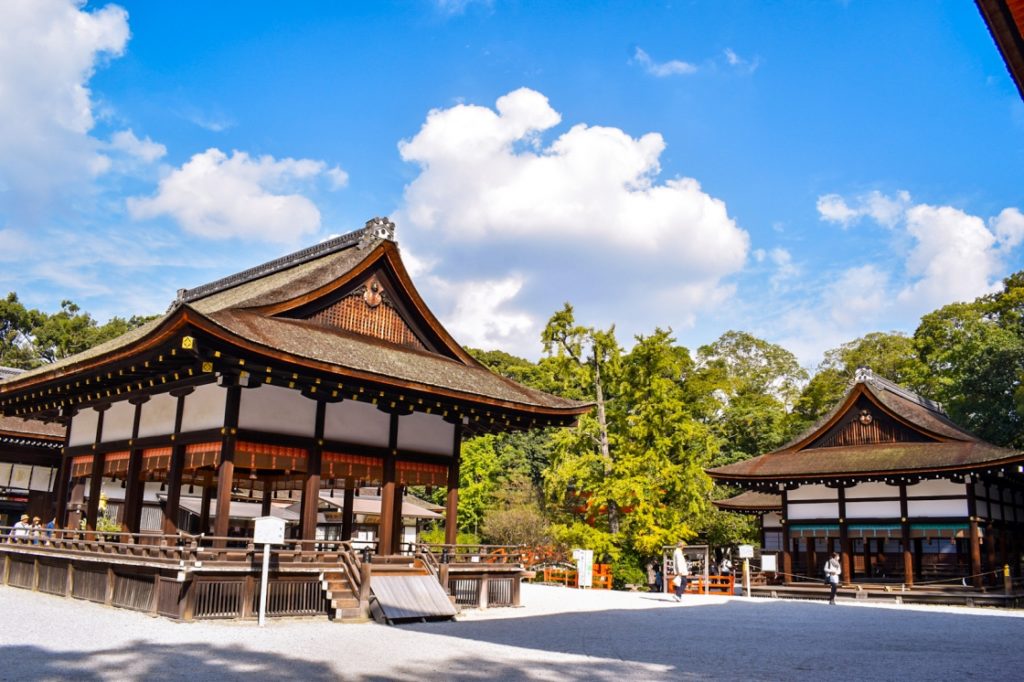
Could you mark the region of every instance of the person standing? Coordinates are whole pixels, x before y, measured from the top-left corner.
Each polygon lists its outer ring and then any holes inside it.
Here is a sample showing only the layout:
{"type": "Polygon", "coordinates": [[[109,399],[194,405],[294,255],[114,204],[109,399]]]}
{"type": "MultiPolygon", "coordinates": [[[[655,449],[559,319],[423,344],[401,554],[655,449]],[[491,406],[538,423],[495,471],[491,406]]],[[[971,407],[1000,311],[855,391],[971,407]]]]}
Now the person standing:
{"type": "Polygon", "coordinates": [[[13,527],[9,537],[9,542],[27,542],[31,528],[31,524],[28,522],[30,517],[26,514],[23,514],[18,522],[13,527]]]}
{"type": "Polygon", "coordinates": [[[686,545],[685,541],[680,541],[675,550],[673,556],[673,567],[674,573],[673,584],[675,588],[675,597],[676,601],[681,601],[681,596],[685,593],[689,569],[684,549],[686,545]]]}
{"type": "Polygon", "coordinates": [[[840,558],[838,553],[833,552],[830,558],[826,563],[824,571],[830,588],[830,593],[829,604],[834,605],[840,576],[842,571],[841,567],[840,558]]]}

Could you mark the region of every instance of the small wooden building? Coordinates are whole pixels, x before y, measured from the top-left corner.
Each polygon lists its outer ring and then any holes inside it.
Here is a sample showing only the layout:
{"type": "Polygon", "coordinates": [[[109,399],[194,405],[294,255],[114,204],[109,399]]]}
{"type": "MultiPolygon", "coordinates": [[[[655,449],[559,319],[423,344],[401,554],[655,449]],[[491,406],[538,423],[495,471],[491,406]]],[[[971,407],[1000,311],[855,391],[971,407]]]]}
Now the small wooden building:
{"type": "Polygon", "coordinates": [[[845,580],[893,580],[905,583],[961,578],[979,587],[987,579],[994,581],[1006,564],[1019,576],[1024,545],[1024,453],[988,444],[953,423],[939,405],[865,370],[860,370],[847,396],[823,419],[784,447],[756,458],[708,470],[713,478],[760,494],[755,498],[748,493],[718,504],[723,508],[764,514],[765,549],[775,548],[773,533],[779,533],[782,568],[788,583],[795,575],[818,577],[829,552],[840,552],[845,580]],[[772,528],[775,500],[780,513],[777,531],[772,528]]]}
{"type": "MultiPolygon", "coordinates": [[[[60,464],[64,430],[61,425],[14,417],[0,416],[0,526],[11,526],[23,514],[40,517],[46,524],[52,517],[53,499],[52,492],[60,464]]],[[[0,367],[0,376],[15,376],[21,372],[0,367]]]]}

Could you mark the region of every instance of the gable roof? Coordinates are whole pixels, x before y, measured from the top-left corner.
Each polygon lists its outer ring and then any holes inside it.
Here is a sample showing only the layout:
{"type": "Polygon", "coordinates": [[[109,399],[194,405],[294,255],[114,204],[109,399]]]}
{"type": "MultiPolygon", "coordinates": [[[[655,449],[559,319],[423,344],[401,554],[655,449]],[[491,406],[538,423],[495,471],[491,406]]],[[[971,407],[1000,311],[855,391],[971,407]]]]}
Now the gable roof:
{"type": "Polygon", "coordinates": [[[939,404],[922,397],[863,368],[858,372],[846,396],[828,414],[799,436],[779,449],[761,456],[708,470],[712,478],[740,483],[783,481],[816,478],[851,478],[892,475],[921,475],[963,472],[1024,461],[1024,453],[989,444],[952,422],[939,404]]]}
{"type": "Polygon", "coordinates": [[[570,418],[589,410],[590,404],[561,398],[522,386],[487,369],[466,352],[441,325],[416,290],[402,262],[390,221],[375,217],[364,228],[202,286],[181,290],[166,314],[119,337],[78,354],[0,382],[0,404],[6,412],[10,410],[8,397],[61,381],[90,372],[101,372],[188,333],[204,333],[243,352],[345,379],[384,385],[400,390],[439,394],[455,400],[492,404],[507,409],[570,418]],[[405,326],[406,335],[415,338],[416,344],[399,344],[385,335],[375,336],[324,322],[308,313],[343,296],[357,296],[368,301],[363,308],[391,309],[391,323],[405,326]],[[366,286],[370,280],[384,289],[373,293],[388,306],[371,302],[366,286]]]}
{"type": "Polygon", "coordinates": [[[1022,98],[1024,98],[1024,0],[976,0],[977,5],[1002,56],[1009,72],[1015,83],[1022,98]]]}

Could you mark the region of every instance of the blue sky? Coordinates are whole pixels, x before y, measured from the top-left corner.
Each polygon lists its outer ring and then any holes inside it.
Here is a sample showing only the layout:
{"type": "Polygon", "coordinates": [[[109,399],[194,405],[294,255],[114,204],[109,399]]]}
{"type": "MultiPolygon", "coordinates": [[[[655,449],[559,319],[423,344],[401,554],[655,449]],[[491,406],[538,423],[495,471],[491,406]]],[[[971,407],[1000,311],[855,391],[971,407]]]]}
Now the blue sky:
{"type": "Polygon", "coordinates": [[[913,330],[922,314],[955,300],[972,300],[1024,265],[1024,107],[973,2],[583,2],[216,3],[90,2],[7,0],[0,9],[0,286],[47,311],[69,297],[98,317],[163,312],[179,287],[192,287],[357,227],[376,214],[394,218],[402,251],[426,300],[462,343],[538,357],[539,331],[550,314],[569,300],[585,324],[617,326],[621,341],[667,326],[691,349],[731,329],[744,329],[793,350],[807,367],[819,362],[822,351],[871,331],[913,330]]]}

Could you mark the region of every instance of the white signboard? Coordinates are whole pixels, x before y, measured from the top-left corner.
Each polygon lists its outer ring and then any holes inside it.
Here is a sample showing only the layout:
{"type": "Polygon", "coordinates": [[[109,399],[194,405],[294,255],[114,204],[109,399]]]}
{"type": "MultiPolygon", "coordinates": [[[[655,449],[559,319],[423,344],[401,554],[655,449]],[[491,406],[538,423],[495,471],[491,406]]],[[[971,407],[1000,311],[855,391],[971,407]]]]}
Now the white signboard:
{"type": "Polygon", "coordinates": [[[753,558],[754,554],[753,547],[752,545],[743,544],[738,546],[738,558],[753,558]]]}
{"type": "Polygon", "coordinates": [[[762,554],[761,559],[761,569],[765,572],[777,572],[777,556],[774,554],[762,554]]]}
{"type": "Polygon", "coordinates": [[[285,528],[285,521],[279,518],[270,516],[260,517],[255,520],[254,539],[254,544],[284,544],[285,528]]]}
{"type": "Polygon", "coordinates": [[[593,550],[578,549],[573,551],[573,556],[576,561],[577,569],[577,573],[578,587],[582,588],[587,587],[592,587],[593,569],[593,550]]]}

